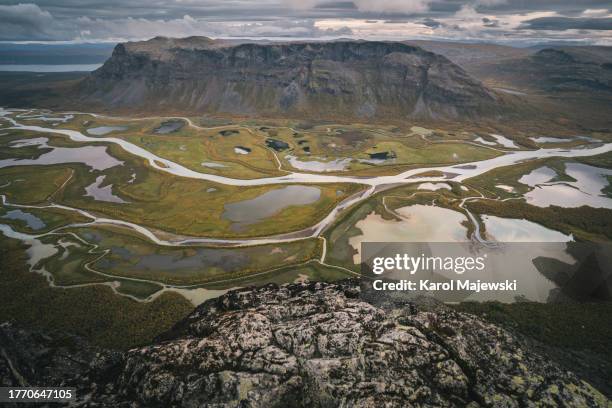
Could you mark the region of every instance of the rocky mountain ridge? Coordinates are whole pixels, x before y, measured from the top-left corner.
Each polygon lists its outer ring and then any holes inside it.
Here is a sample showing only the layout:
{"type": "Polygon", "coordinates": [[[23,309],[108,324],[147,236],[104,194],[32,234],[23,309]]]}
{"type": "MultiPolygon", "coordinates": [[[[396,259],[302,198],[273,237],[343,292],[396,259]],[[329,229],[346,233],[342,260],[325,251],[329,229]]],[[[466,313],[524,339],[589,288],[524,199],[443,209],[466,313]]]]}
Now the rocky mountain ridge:
{"type": "Polygon", "coordinates": [[[359,282],[352,280],[334,284],[306,283],[236,290],[206,302],[153,344],[136,348],[123,353],[95,349],[77,339],[20,330],[9,324],[0,324],[0,385],[52,385],[77,386],[78,406],[153,407],[157,406],[260,407],[379,407],[433,406],[468,407],[570,406],[605,407],[611,403],[591,386],[533,352],[518,338],[506,331],[472,316],[455,312],[443,306],[421,308],[412,304],[377,307],[360,299],[359,282]]]}
{"type": "Polygon", "coordinates": [[[361,41],[341,40],[325,42],[257,43],[236,43],[200,37],[173,39],[158,37],[148,41],[119,44],[105,64],[80,83],[77,93],[80,103],[99,106],[105,109],[125,109],[155,111],[170,109],[201,113],[210,112],[242,115],[303,116],[322,118],[355,117],[387,117],[443,119],[476,118],[501,114],[506,107],[499,95],[488,89],[447,58],[401,42],[361,41]]]}

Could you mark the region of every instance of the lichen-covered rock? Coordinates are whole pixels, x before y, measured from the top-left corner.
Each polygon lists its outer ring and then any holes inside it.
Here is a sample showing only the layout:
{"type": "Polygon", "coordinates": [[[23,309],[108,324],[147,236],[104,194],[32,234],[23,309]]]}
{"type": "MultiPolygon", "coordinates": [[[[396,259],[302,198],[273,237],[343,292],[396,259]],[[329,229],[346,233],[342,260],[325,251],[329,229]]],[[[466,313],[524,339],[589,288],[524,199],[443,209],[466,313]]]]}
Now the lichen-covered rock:
{"type": "Polygon", "coordinates": [[[40,358],[41,339],[6,324],[0,327],[3,349],[20,350],[20,359],[11,362],[12,371],[2,353],[0,371],[2,384],[14,384],[17,372],[33,384],[77,384],[81,405],[147,407],[151,406],[266,407],[404,407],[408,406],[533,407],[537,406],[608,407],[610,402],[591,386],[530,351],[517,337],[498,327],[471,316],[440,307],[432,311],[421,311],[413,306],[378,308],[360,299],[357,281],[347,281],[336,284],[308,283],[238,290],[206,302],[152,345],[131,350],[120,356],[112,353],[90,352],[86,346],[79,358],[83,363],[68,369],[62,350],[53,352],[61,358],[40,358]],[[35,375],[27,367],[36,367],[44,361],[52,375],[35,375]]]}

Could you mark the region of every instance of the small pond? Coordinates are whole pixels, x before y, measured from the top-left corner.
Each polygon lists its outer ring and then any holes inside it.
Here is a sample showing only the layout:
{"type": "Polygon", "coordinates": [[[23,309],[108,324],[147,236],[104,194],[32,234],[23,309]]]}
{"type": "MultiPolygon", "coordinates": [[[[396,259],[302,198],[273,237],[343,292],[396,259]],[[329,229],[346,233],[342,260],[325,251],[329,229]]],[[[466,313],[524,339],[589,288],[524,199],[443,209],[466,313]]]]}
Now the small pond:
{"type": "Polygon", "coordinates": [[[0,218],[24,221],[30,229],[34,230],[38,230],[42,229],[46,226],[45,222],[36,216],[30,213],[24,212],[18,209],[14,210],[10,210],[0,218]]]}
{"type": "Polygon", "coordinates": [[[533,178],[529,180],[534,189],[524,195],[528,203],[540,207],[548,207],[552,205],[567,208],[573,208],[583,206],[589,206],[595,208],[612,208],[612,198],[605,195],[602,191],[609,184],[608,177],[612,176],[612,170],[600,168],[579,163],[567,163],[565,169],[565,173],[576,181],[561,181],[552,183],[545,181],[533,184],[533,178]]]}
{"type": "Polygon", "coordinates": [[[113,132],[124,131],[128,129],[128,127],[126,126],[99,126],[101,127],[96,127],[87,129],[87,133],[96,136],[103,136],[113,132]]]}
{"type": "Polygon", "coordinates": [[[169,120],[171,121],[166,121],[161,123],[161,124],[158,128],[154,129],[154,133],[159,134],[167,134],[176,132],[183,128],[185,126],[185,122],[181,120],[169,120]]]}
{"type": "Polygon", "coordinates": [[[251,149],[246,147],[240,146],[235,146],[234,149],[234,151],[236,154],[247,155],[251,152],[251,149]]]}
{"type": "Polygon", "coordinates": [[[265,140],[266,145],[271,148],[275,150],[280,152],[281,151],[286,150],[289,148],[289,144],[283,141],[275,139],[269,138],[265,140]]]}
{"type": "Polygon", "coordinates": [[[119,197],[114,195],[112,191],[113,186],[112,184],[102,187],[101,186],[104,181],[106,176],[102,175],[97,177],[95,182],[85,188],[86,194],[84,195],[95,199],[93,200],[99,201],[115,203],[128,203],[119,197]]]}
{"type": "Polygon", "coordinates": [[[37,146],[41,149],[52,149],[51,151],[44,153],[35,159],[17,159],[13,158],[0,160],[0,168],[15,166],[40,165],[47,165],[69,163],[84,163],[94,170],[105,170],[114,166],[123,165],[123,163],[107,153],[107,146],[87,146],[70,148],[62,147],[55,147],[48,145],[48,138],[35,138],[37,139],[21,140],[15,141],[10,145],[14,148],[29,146],[37,146]]]}
{"type": "Polygon", "coordinates": [[[244,227],[258,222],[273,215],[290,206],[308,205],[316,202],[320,199],[321,193],[320,188],[309,186],[291,185],[266,192],[252,199],[231,203],[225,204],[222,217],[235,223],[232,227],[235,230],[239,230],[244,227]]]}
{"type": "Polygon", "coordinates": [[[285,157],[291,166],[299,170],[318,172],[343,171],[349,166],[352,160],[349,158],[340,158],[329,161],[323,161],[323,158],[315,157],[311,160],[304,160],[292,155],[287,155],[285,157]]]}

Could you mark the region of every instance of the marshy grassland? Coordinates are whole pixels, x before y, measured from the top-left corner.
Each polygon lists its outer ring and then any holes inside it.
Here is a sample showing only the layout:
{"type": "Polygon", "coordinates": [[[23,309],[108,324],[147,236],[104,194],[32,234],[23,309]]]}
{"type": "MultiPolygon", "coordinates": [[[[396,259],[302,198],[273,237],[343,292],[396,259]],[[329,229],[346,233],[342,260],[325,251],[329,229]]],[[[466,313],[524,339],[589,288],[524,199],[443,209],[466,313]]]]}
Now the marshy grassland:
{"type": "MultiPolygon", "coordinates": [[[[268,192],[283,189],[286,185],[243,187],[229,186],[211,182],[173,176],[149,166],[145,160],[132,157],[116,145],[105,145],[109,155],[124,163],[101,171],[92,172],[88,166],[77,163],[70,163],[40,166],[22,166],[0,169],[0,185],[10,183],[3,192],[11,202],[21,204],[39,204],[51,202],[94,212],[99,215],[131,222],[171,233],[192,236],[205,236],[215,238],[242,238],[271,235],[301,230],[315,224],[340,202],[364,187],[356,184],[324,184],[315,187],[321,191],[319,199],[307,205],[291,205],[284,207],[274,215],[274,222],[256,220],[240,230],[232,229],[232,221],[223,217],[227,204],[251,200],[268,192]],[[101,187],[112,186],[113,194],[123,199],[124,203],[99,201],[85,195],[85,188],[95,182],[99,175],[106,176],[101,187]]],[[[6,146],[12,141],[25,139],[21,133],[6,141],[0,151],[27,149],[29,158],[36,158],[45,152],[35,146],[16,149],[6,146]]],[[[72,147],[78,145],[58,136],[48,136],[49,146],[72,147]]]]}
{"type": "MultiPolygon", "coordinates": [[[[413,205],[434,206],[464,214],[466,220],[459,226],[468,239],[476,229],[468,215],[473,214],[482,236],[487,237],[482,215],[529,220],[583,240],[612,240],[612,210],[605,208],[536,207],[523,198],[533,188],[518,180],[543,166],[556,171],[555,182],[574,182],[564,169],[569,162],[612,169],[612,153],[577,159],[550,158],[526,161],[492,170],[459,183],[440,171],[427,168],[496,158],[510,150],[541,148],[523,132],[507,139],[516,146],[510,149],[496,143],[492,129],[459,129],[410,126],[294,122],[287,120],[188,118],[110,118],[78,113],[55,125],[39,118],[28,119],[26,124],[77,130],[101,140],[79,143],[53,133],[1,128],[0,160],[36,160],[56,149],[65,149],[65,160],[45,165],[11,165],[0,168],[0,191],[9,204],[0,207],[0,223],[30,237],[21,241],[0,234],[0,291],[5,295],[0,303],[0,320],[13,319],[28,325],[60,329],[82,335],[105,347],[124,348],[145,343],[183,317],[194,306],[180,291],[222,291],[237,287],[309,280],[334,281],[359,274],[361,267],[353,262],[357,250],[351,240],[364,234],[358,224],[373,214],[384,222],[404,222],[397,212],[413,205]],[[285,176],[294,171],[314,174],[314,170],[292,168],[291,157],[303,163],[345,161],[346,166],[323,174],[368,177],[395,175],[408,169],[423,168],[415,177],[443,179],[444,187],[432,190],[421,182],[392,185],[345,208],[317,237],[306,234],[342,202],[365,192],[366,186],[356,181],[348,183],[276,184],[242,187],[174,175],[153,167],[144,159],[128,153],[117,145],[102,140],[107,137],[123,139],[194,171],[244,180],[285,176]],[[301,239],[233,245],[216,242],[176,244],[184,239],[245,240],[280,236],[289,233],[301,239]],[[94,220],[102,218],[146,228],[166,244],[158,244],[132,228],[94,220]],[[93,158],[81,153],[84,146],[96,147],[101,156],[93,158]],[[39,263],[28,265],[33,252],[45,255],[39,263]],[[306,199],[292,200],[304,192],[306,199]],[[78,213],[75,209],[86,211],[90,216],[78,213]]],[[[528,331],[531,319],[544,319],[542,314],[529,315],[528,306],[465,306],[463,310],[478,314],[490,309],[528,331]]],[[[571,139],[555,147],[571,147],[587,142],[571,139]]],[[[550,328],[542,336],[557,335],[566,329],[550,328]]],[[[601,191],[609,196],[612,190],[609,184],[601,191]]]]}
{"type": "Polygon", "coordinates": [[[27,258],[22,243],[0,236],[0,290],[2,297],[0,304],[0,321],[17,321],[22,325],[53,331],[57,330],[79,335],[90,340],[96,345],[118,349],[125,349],[150,342],[157,335],[171,328],[174,323],[187,315],[194,306],[179,294],[166,293],[151,302],[145,303],[136,302],[128,298],[116,295],[109,287],[99,286],[65,289],[52,288],[41,274],[27,272],[27,258]]]}
{"type": "Polygon", "coordinates": [[[183,120],[183,126],[175,132],[156,135],[155,130],[171,119],[119,119],[81,114],[61,126],[88,134],[87,129],[106,127],[120,127],[126,130],[110,132],[100,137],[115,137],[125,139],[162,157],[173,161],[193,170],[246,179],[279,176],[295,170],[285,156],[291,155],[305,161],[314,160],[329,161],[348,158],[353,160],[345,170],[359,176],[372,176],[391,175],[415,167],[462,163],[487,159],[503,154],[485,145],[471,144],[472,138],[469,133],[436,132],[420,128],[409,128],[403,129],[393,126],[380,126],[360,124],[336,124],[309,126],[288,123],[284,121],[272,122],[236,121],[219,126],[201,118],[188,118],[192,125],[183,120]],[[276,150],[266,145],[268,139],[278,140],[288,144],[286,148],[276,150]],[[373,164],[371,154],[389,153],[390,160],[373,164]],[[251,150],[248,154],[240,154],[234,150],[238,146],[251,150]]]}

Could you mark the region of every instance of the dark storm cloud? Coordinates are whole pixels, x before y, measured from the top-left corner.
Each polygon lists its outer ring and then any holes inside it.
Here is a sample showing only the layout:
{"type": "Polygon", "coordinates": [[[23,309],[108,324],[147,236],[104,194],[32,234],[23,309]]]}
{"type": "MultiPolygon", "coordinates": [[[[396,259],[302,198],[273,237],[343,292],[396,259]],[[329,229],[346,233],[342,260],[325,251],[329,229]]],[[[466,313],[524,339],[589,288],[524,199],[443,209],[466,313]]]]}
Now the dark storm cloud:
{"type": "Polygon", "coordinates": [[[337,2],[324,2],[316,5],[315,8],[322,9],[341,9],[352,10],[356,9],[356,8],[355,4],[351,1],[339,1],[337,2]]]}
{"type": "Polygon", "coordinates": [[[542,18],[538,18],[524,22],[521,28],[536,30],[553,30],[560,31],[573,29],[584,30],[612,30],[612,18],[578,18],[556,17],[544,17],[542,18]]]}
{"type": "Polygon", "coordinates": [[[422,24],[426,26],[434,29],[439,27],[442,26],[442,23],[433,19],[429,18],[427,18],[420,22],[422,24]]]}
{"type": "MultiPolygon", "coordinates": [[[[554,11],[562,14],[569,13],[579,13],[587,9],[611,9],[611,5],[610,0],[520,0],[490,1],[481,1],[478,8],[493,11],[508,13],[522,13],[538,11],[554,11]]],[[[465,3],[465,1],[457,0],[451,3],[465,3]]]]}
{"type": "Polygon", "coordinates": [[[376,26],[375,22],[388,22],[400,25],[434,28],[437,34],[452,37],[465,34],[479,39],[479,29],[489,36],[487,40],[495,41],[494,34],[501,38],[528,39],[544,31],[562,32],[575,28],[574,35],[587,40],[592,33],[610,29],[610,0],[357,0],[104,0],[0,0],[0,41],[33,40],[92,40],[141,39],[157,35],[176,36],[203,35],[225,37],[282,37],[311,38],[352,35],[355,26],[349,23],[358,20],[369,26],[376,26]],[[333,19],[334,25],[323,28],[317,23],[333,19]]]}
{"type": "Polygon", "coordinates": [[[492,28],[499,27],[500,25],[499,21],[494,19],[486,18],[482,18],[483,26],[492,28]]]}

